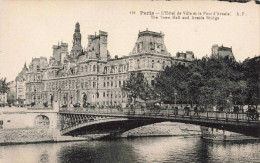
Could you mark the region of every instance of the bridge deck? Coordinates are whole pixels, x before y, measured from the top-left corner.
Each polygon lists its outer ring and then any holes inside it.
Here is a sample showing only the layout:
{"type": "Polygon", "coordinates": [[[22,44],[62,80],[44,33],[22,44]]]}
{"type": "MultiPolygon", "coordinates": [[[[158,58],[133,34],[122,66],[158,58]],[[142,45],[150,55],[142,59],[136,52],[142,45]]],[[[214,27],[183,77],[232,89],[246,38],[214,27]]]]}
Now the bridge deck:
{"type": "Polygon", "coordinates": [[[250,126],[259,127],[260,129],[260,123],[259,119],[253,119],[249,117],[247,113],[222,112],[214,111],[203,111],[205,112],[198,111],[198,115],[195,111],[192,110],[188,112],[188,113],[183,110],[178,109],[178,113],[173,113],[173,111],[169,109],[161,110],[159,112],[155,112],[147,110],[136,109],[136,110],[125,109],[121,110],[115,109],[108,110],[108,109],[91,110],[91,109],[86,110],[82,109],[75,110],[69,109],[60,110],[60,112],[58,113],[65,114],[80,114],[98,116],[114,117],[127,118],[149,118],[164,119],[177,121],[189,123],[204,123],[225,124],[229,124],[243,126],[250,126]]]}

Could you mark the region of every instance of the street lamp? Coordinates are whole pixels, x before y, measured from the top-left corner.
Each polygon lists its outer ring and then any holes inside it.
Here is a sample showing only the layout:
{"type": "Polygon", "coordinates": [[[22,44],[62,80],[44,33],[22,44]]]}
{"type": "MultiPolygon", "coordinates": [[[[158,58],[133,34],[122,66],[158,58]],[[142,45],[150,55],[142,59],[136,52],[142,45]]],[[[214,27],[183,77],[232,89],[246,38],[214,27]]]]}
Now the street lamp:
{"type": "Polygon", "coordinates": [[[176,106],[176,102],[177,92],[178,91],[174,90],[175,103],[175,108],[176,106]]]}
{"type": "Polygon", "coordinates": [[[34,89],[34,104],[36,104],[36,89],[34,89]]]}
{"type": "Polygon", "coordinates": [[[61,96],[61,88],[58,88],[58,97],[57,95],[59,108],[60,110],[60,106],[61,96]]]}
{"type": "Polygon", "coordinates": [[[231,91],[229,95],[230,107],[230,112],[232,109],[232,99],[233,97],[231,91]]]}
{"type": "Polygon", "coordinates": [[[108,106],[110,106],[109,95],[110,97],[110,91],[108,89],[107,93],[108,101],[108,106]]]}

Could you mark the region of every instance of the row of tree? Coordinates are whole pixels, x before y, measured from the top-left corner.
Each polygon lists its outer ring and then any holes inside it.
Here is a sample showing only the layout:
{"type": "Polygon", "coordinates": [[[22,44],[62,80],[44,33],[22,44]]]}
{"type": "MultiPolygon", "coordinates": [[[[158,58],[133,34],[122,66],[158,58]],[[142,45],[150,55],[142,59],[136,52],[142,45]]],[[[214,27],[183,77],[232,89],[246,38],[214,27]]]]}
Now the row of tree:
{"type": "Polygon", "coordinates": [[[260,102],[260,57],[256,57],[251,59],[247,59],[242,62],[238,62],[225,56],[224,58],[205,58],[194,60],[189,66],[177,65],[173,65],[170,67],[166,67],[164,71],[160,72],[156,77],[154,86],[149,85],[143,74],[141,72],[137,73],[132,73],[126,85],[122,89],[132,99],[141,99],[145,101],[155,99],[159,100],[165,103],[174,103],[176,98],[178,104],[197,104],[205,106],[209,106],[228,107],[233,104],[240,105],[258,105],[260,102]]]}

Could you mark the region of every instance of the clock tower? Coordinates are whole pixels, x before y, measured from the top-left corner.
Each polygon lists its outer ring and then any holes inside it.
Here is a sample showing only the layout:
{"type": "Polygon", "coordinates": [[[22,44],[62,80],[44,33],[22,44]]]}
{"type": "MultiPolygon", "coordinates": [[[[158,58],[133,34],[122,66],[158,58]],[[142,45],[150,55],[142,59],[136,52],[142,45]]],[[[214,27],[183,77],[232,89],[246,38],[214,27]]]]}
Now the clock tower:
{"type": "Polygon", "coordinates": [[[73,35],[73,44],[70,54],[72,58],[76,58],[80,53],[82,51],[81,38],[80,28],[80,24],[77,22],[75,26],[75,31],[73,35]]]}

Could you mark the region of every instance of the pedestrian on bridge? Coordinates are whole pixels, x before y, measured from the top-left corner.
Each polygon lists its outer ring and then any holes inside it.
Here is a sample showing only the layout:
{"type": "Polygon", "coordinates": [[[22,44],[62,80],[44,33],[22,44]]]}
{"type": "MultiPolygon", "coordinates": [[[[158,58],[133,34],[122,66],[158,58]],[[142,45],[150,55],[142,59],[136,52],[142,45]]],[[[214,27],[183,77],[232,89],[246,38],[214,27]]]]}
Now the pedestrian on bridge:
{"type": "Polygon", "coordinates": [[[190,109],[187,104],[184,108],[184,115],[190,116],[189,115],[190,109]]]}
{"type": "Polygon", "coordinates": [[[178,106],[175,106],[174,111],[174,115],[178,115],[178,106]]]}
{"type": "Polygon", "coordinates": [[[195,104],[194,111],[194,117],[195,115],[198,116],[198,108],[195,104]]]}

